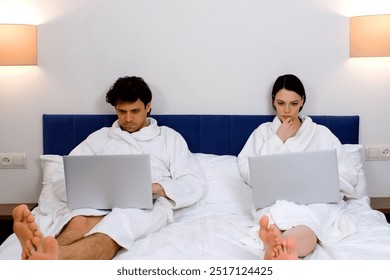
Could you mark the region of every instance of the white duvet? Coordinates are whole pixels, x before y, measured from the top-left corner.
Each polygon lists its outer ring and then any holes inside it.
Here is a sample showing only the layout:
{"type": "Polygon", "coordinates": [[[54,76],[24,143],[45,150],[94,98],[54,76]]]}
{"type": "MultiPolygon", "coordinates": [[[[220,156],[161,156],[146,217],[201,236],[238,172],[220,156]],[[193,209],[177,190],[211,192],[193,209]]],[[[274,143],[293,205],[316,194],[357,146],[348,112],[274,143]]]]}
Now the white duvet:
{"type": "MultiPolygon", "coordinates": [[[[197,154],[196,156],[204,169],[207,183],[207,191],[203,198],[195,205],[174,212],[174,222],[157,232],[150,234],[146,238],[138,240],[130,250],[121,250],[114,259],[233,259],[261,259],[263,254],[259,240],[254,240],[249,230],[255,225],[251,214],[252,202],[252,196],[251,189],[244,182],[239,173],[237,166],[237,158],[233,156],[219,156],[204,154],[197,154]]],[[[356,233],[336,242],[324,244],[318,244],[314,252],[305,259],[390,259],[390,227],[383,214],[370,208],[360,156],[361,150],[361,145],[353,145],[348,147],[349,155],[359,169],[360,182],[359,183],[360,199],[349,200],[346,204],[346,210],[355,223],[356,233]]],[[[15,235],[11,235],[0,247],[0,259],[19,259],[21,249],[15,235]]],[[[53,164],[43,163],[44,168],[51,171],[51,178],[45,177],[45,191],[55,191],[52,187],[52,180],[59,179],[53,164]]]]}

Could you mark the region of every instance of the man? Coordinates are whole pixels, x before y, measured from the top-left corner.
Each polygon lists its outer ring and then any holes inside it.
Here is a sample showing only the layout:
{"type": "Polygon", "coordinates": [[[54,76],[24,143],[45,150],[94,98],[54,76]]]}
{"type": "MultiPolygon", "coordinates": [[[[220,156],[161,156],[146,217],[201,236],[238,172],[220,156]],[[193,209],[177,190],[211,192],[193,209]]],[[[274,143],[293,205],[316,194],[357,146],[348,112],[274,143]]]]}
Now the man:
{"type": "Polygon", "coordinates": [[[73,155],[120,154],[143,153],[150,154],[152,173],[152,194],[159,197],[155,202],[152,210],[129,209],[114,209],[107,211],[88,209],[71,210],[67,208],[63,213],[61,222],[57,223],[54,236],[45,236],[40,231],[33,215],[24,204],[14,208],[14,230],[22,246],[22,259],[112,259],[121,248],[129,249],[136,240],[162,228],[172,221],[173,210],[188,206],[197,202],[203,196],[205,185],[200,166],[189,150],[185,141],[179,133],[167,127],[157,125],[157,121],[150,117],[152,94],[147,84],[139,77],[122,77],[117,80],[106,95],[106,101],[114,106],[118,119],[111,127],[101,129],[93,133],[69,154],[73,155]]]}

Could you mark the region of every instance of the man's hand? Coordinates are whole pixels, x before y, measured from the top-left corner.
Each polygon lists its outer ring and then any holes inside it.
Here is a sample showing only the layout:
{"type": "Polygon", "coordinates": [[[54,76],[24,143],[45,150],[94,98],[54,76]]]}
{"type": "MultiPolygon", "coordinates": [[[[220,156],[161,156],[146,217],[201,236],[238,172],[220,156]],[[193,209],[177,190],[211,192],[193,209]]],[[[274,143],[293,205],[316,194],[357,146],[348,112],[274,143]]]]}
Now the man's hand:
{"type": "Polygon", "coordinates": [[[155,195],[160,196],[167,197],[163,187],[158,183],[152,183],[152,194],[155,195]]]}

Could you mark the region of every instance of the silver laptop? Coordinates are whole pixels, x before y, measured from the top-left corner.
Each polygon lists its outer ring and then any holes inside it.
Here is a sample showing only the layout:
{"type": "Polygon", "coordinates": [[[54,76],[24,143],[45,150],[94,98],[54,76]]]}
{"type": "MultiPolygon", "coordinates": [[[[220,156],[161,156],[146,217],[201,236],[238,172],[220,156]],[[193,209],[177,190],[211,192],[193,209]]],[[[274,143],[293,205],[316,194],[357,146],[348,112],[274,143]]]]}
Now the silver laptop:
{"type": "Polygon", "coordinates": [[[136,154],[132,155],[82,155],[78,156],[74,155],[63,157],[66,188],[68,207],[72,209],[85,208],[104,209],[121,208],[129,208],[150,209],[153,205],[151,181],[151,177],[150,156],[146,154],[136,154]]]}
{"type": "Polygon", "coordinates": [[[341,200],[337,159],[336,150],[323,150],[321,151],[297,152],[249,157],[250,176],[255,208],[262,208],[273,205],[277,200],[285,200],[301,204],[324,203],[336,203],[341,200]]]}

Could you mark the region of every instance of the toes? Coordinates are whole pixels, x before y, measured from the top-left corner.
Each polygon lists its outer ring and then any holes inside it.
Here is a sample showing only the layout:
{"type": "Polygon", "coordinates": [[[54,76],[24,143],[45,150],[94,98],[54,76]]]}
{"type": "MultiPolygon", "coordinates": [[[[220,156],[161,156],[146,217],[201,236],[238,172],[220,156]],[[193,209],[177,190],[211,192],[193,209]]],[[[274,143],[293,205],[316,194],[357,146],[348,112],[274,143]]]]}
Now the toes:
{"type": "Polygon", "coordinates": [[[262,216],[259,223],[262,228],[268,228],[269,220],[268,216],[267,215],[263,215],[265,216],[262,216]]]}
{"type": "Polygon", "coordinates": [[[29,223],[33,223],[35,222],[35,218],[34,217],[31,213],[31,212],[28,211],[30,210],[25,210],[29,212],[28,213],[26,216],[26,221],[29,223]]]}
{"type": "Polygon", "coordinates": [[[12,215],[14,219],[14,220],[19,221],[23,221],[23,220],[25,217],[24,213],[25,213],[26,209],[28,213],[28,207],[25,205],[23,204],[18,206],[13,209],[12,215]]]}
{"type": "Polygon", "coordinates": [[[34,246],[35,251],[41,251],[41,238],[36,236],[34,236],[31,241],[33,248],[34,246]]]}
{"type": "Polygon", "coordinates": [[[45,238],[44,243],[45,249],[47,253],[56,253],[58,250],[58,244],[54,237],[50,236],[49,236],[45,238]]]}
{"type": "Polygon", "coordinates": [[[23,260],[27,260],[28,258],[28,256],[23,250],[21,254],[21,259],[23,260]]]}

